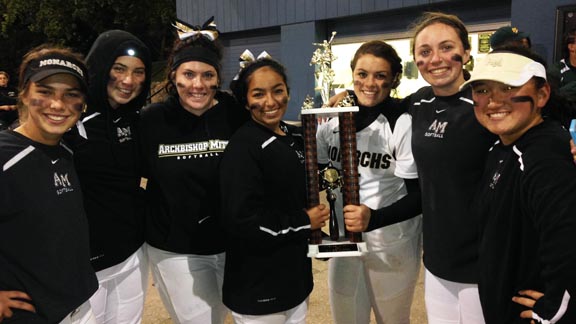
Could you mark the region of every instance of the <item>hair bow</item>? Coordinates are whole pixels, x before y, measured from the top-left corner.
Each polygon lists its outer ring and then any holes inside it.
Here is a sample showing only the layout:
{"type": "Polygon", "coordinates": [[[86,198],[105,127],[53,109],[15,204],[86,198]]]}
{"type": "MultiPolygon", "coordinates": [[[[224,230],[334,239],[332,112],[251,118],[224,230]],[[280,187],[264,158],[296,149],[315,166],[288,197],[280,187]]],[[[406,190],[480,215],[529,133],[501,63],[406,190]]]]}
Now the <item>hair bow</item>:
{"type": "Polygon", "coordinates": [[[233,80],[237,80],[241,71],[248,65],[253,62],[266,58],[272,59],[270,58],[272,58],[266,51],[262,51],[256,58],[254,55],[250,50],[247,49],[240,55],[239,60],[240,70],[233,80]]]}
{"type": "Polygon", "coordinates": [[[271,58],[271,57],[266,51],[262,51],[256,58],[250,50],[247,49],[240,55],[239,60],[239,64],[241,69],[245,68],[246,65],[257,60],[259,60],[265,58],[271,58]]]}
{"type": "Polygon", "coordinates": [[[214,22],[214,18],[213,16],[205,22],[202,26],[191,26],[180,20],[178,20],[172,25],[176,28],[180,40],[184,40],[197,35],[205,37],[210,40],[213,41],[218,38],[220,32],[216,29],[216,25],[214,22]]]}

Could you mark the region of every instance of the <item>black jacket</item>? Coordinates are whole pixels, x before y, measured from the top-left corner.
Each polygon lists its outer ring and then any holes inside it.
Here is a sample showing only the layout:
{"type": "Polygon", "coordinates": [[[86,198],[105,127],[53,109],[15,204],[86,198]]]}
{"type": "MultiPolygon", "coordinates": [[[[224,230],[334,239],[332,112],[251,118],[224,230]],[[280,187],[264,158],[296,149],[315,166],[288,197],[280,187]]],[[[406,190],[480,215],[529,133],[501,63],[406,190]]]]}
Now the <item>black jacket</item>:
{"type": "Polygon", "coordinates": [[[87,57],[87,61],[90,77],[87,112],[82,115],[83,124],[66,138],[73,143],[76,168],[79,175],[84,195],[84,202],[90,225],[91,254],[94,268],[98,271],[122,262],[139,248],[144,241],[144,220],[142,212],[142,193],[140,187],[140,174],[138,144],[138,127],[139,111],[145,103],[150,88],[151,62],[147,47],[133,35],[119,30],[113,30],[101,34],[92,47],[87,57]],[[130,102],[115,109],[111,108],[108,102],[107,86],[111,67],[118,56],[122,56],[127,48],[135,49],[138,56],[146,66],[146,79],[141,94],[130,102]]]}
{"type": "Polygon", "coordinates": [[[568,133],[556,122],[545,122],[532,128],[511,145],[495,144],[489,155],[477,198],[477,207],[482,221],[479,262],[480,274],[479,291],[486,324],[529,323],[518,316],[525,308],[513,302],[512,298],[521,290],[528,289],[540,291],[545,294],[536,303],[533,310],[540,318],[549,321],[544,323],[576,323],[576,290],[576,168],[570,154],[568,133]],[[563,309],[562,302],[567,302],[568,310],[563,309]]]}
{"type": "Polygon", "coordinates": [[[223,294],[223,303],[233,311],[241,314],[258,315],[269,314],[288,310],[302,303],[309,295],[313,287],[311,261],[307,256],[307,243],[310,232],[310,220],[306,212],[306,189],[303,144],[302,136],[292,127],[283,124],[287,136],[280,136],[253,121],[249,121],[232,138],[222,160],[221,175],[223,219],[227,233],[230,237],[227,249],[223,294]]]}

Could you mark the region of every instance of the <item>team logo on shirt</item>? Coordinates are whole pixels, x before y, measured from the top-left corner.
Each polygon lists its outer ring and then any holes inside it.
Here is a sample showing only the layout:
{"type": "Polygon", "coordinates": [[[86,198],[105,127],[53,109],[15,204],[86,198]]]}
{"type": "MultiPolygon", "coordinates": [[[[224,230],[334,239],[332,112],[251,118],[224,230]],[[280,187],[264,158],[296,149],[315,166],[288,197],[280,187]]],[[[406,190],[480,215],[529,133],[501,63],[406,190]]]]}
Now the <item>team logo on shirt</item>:
{"type": "Polygon", "coordinates": [[[160,144],[158,150],[158,158],[169,157],[177,157],[178,160],[182,159],[199,158],[217,156],[224,151],[228,143],[228,140],[208,140],[208,141],[174,144],[160,144]]]}
{"type": "Polygon", "coordinates": [[[448,123],[447,121],[443,122],[437,121],[439,120],[434,120],[432,124],[429,126],[428,131],[423,135],[426,137],[443,138],[448,123]]]}
{"type": "Polygon", "coordinates": [[[500,178],[501,174],[498,172],[496,172],[493,176],[489,185],[489,187],[494,190],[500,178]]]}
{"type": "Polygon", "coordinates": [[[497,169],[494,173],[491,179],[489,186],[491,189],[495,189],[496,186],[501,176],[500,170],[501,170],[504,160],[499,160],[498,168],[497,169]]]}
{"type": "Polygon", "coordinates": [[[296,153],[300,162],[302,163],[300,164],[304,164],[305,162],[305,155],[303,151],[301,150],[295,150],[296,153]]]}
{"type": "MultiPolygon", "coordinates": [[[[386,169],[390,168],[392,156],[388,154],[379,152],[363,152],[359,150],[357,152],[357,156],[358,166],[362,167],[374,169],[386,169]]],[[[341,160],[341,153],[338,147],[333,146],[329,146],[329,157],[331,161],[340,162],[341,160]]]]}
{"type": "Polygon", "coordinates": [[[117,136],[119,143],[122,143],[128,141],[132,139],[131,130],[129,126],[125,127],[117,127],[117,136]]]}
{"type": "Polygon", "coordinates": [[[55,185],[57,195],[62,195],[62,194],[74,191],[74,190],[70,181],[69,182],[68,173],[63,174],[59,174],[55,172],[54,175],[54,187],[55,185]]]}

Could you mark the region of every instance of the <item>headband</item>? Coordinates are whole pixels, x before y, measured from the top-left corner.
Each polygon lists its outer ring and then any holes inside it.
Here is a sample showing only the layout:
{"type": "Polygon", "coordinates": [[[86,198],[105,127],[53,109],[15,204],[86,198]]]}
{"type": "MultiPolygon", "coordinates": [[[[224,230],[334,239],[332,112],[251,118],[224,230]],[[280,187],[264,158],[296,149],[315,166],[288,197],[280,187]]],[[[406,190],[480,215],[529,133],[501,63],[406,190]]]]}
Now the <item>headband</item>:
{"type": "Polygon", "coordinates": [[[216,53],[213,51],[203,47],[196,47],[190,46],[182,49],[177,53],[174,56],[173,62],[171,68],[172,71],[176,69],[181,64],[185,62],[194,61],[198,61],[206,63],[214,67],[218,71],[220,67],[220,64],[216,53]]]}
{"type": "Polygon", "coordinates": [[[87,84],[88,72],[84,63],[81,61],[71,56],[57,53],[50,53],[29,62],[24,73],[24,83],[25,85],[28,81],[37,82],[53,75],[63,73],[75,76],[78,80],[84,92],[87,90],[87,84]]]}

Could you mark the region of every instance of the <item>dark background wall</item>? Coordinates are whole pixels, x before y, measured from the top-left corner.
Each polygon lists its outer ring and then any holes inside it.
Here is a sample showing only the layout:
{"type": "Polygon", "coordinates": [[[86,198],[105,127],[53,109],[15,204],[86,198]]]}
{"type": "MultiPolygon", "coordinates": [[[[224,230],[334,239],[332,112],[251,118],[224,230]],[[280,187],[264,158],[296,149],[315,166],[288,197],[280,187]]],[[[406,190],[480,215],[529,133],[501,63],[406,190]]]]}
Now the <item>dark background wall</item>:
{"type": "MultiPolygon", "coordinates": [[[[446,2],[446,0],[323,0],[177,0],[177,14],[180,19],[199,24],[211,16],[215,16],[220,31],[224,33],[311,21],[323,20],[382,11],[446,2]]],[[[459,0],[451,2],[464,2],[464,0],[459,0]]]]}
{"type": "Polygon", "coordinates": [[[511,4],[511,20],[512,24],[522,30],[524,30],[530,34],[534,50],[545,57],[549,63],[560,58],[554,56],[556,45],[556,16],[558,7],[570,5],[576,6],[576,0],[513,0],[511,4]]]}
{"type": "Polygon", "coordinates": [[[226,85],[238,71],[238,58],[242,51],[248,48],[257,56],[264,49],[287,67],[291,93],[291,99],[286,119],[297,119],[302,101],[307,94],[312,94],[314,88],[313,67],[309,65],[312,54],[316,47],[312,43],[328,39],[332,30],[339,32],[334,43],[354,37],[370,39],[371,35],[395,33],[410,37],[408,25],[424,11],[441,11],[458,15],[468,26],[509,22],[514,26],[530,34],[534,50],[544,56],[549,62],[553,62],[556,43],[556,15],[558,6],[576,5],[576,0],[485,0],[479,1],[457,0],[249,0],[176,0],[178,18],[194,25],[200,25],[211,16],[215,16],[215,21],[222,34],[221,39],[225,49],[225,58],[223,64],[223,79],[226,85]]]}

